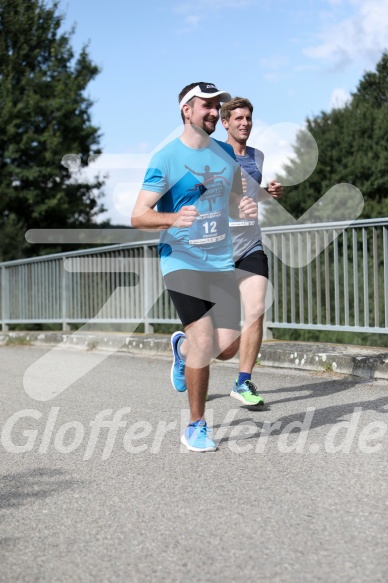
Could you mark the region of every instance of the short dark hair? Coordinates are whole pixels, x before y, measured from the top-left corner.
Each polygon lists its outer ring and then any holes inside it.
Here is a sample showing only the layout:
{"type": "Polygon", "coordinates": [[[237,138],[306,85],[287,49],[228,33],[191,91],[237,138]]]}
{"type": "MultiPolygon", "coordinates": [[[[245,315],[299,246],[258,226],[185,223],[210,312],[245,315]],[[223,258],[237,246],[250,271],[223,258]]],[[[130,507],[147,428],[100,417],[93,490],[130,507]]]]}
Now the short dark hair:
{"type": "Polygon", "coordinates": [[[249,108],[251,115],[253,112],[253,106],[251,102],[246,98],[238,97],[234,97],[231,101],[227,102],[222,105],[220,115],[221,119],[226,119],[224,120],[229,121],[232,111],[239,108],[249,108]]]}
{"type": "MultiPolygon", "coordinates": [[[[202,82],[196,82],[188,85],[184,87],[178,96],[178,101],[179,105],[180,103],[187,93],[193,89],[198,85],[203,84],[208,84],[210,83],[202,82]]],[[[187,104],[192,108],[194,97],[188,101],[187,104]]],[[[181,109],[181,116],[184,123],[185,119],[182,110],[181,109]]]]}

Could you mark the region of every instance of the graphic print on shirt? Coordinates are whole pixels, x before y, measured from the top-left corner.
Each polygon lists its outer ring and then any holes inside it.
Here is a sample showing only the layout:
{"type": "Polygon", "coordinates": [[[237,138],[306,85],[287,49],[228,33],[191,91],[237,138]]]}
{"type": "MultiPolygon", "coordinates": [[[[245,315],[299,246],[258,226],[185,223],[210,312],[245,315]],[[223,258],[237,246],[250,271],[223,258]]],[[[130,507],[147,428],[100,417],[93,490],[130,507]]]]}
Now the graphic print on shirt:
{"type": "Polygon", "coordinates": [[[230,182],[223,176],[226,167],[219,171],[211,171],[209,165],[205,165],[203,172],[197,171],[185,165],[185,168],[194,176],[198,176],[203,177],[202,182],[196,184],[188,192],[197,190],[200,194],[197,208],[200,214],[189,229],[189,244],[196,245],[209,245],[214,244],[225,239],[228,226],[228,218],[224,201],[221,200],[225,193],[225,185],[230,186],[230,182]],[[207,203],[208,207],[207,212],[203,208],[203,203],[207,203]]]}

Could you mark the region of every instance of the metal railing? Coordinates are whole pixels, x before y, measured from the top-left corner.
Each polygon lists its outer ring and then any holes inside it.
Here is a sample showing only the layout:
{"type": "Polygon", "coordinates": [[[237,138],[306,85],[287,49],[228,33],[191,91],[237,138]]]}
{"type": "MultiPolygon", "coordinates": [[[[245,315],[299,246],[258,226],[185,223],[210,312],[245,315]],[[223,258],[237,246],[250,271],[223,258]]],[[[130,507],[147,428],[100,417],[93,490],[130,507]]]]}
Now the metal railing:
{"type": "MultiPolygon", "coordinates": [[[[266,328],[285,328],[388,333],[388,218],[352,222],[350,226],[346,223],[332,223],[273,227],[263,229],[263,240],[268,249],[270,277],[274,287],[274,301],[266,315],[266,328]]],[[[0,264],[1,325],[4,331],[12,324],[59,323],[67,330],[70,324],[81,324],[89,322],[96,324],[144,324],[147,333],[153,324],[179,323],[179,319],[164,287],[158,264],[157,241],[147,241],[140,243],[122,244],[8,262],[0,264]]]]}
{"type": "Polygon", "coordinates": [[[265,315],[268,328],[281,328],[380,333],[388,333],[388,218],[355,221],[351,224],[339,222],[278,227],[263,229],[263,242],[273,250],[269,254],[270,272],[275,291],[273,304],[265,315]]]}

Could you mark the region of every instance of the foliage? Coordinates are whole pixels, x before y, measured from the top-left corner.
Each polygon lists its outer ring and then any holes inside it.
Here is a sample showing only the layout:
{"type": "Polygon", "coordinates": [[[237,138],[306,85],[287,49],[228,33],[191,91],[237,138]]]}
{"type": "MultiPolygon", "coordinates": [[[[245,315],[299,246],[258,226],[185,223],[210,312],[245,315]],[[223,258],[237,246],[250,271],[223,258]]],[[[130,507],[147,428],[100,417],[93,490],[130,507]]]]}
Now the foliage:
{"type": "Polygon", "coordinates": [[[8,335],[6,339],[5,345],[8,346],[28,346],[32,345],[32,344],[31,340],[27,337],[23,335],[8,335]]]}
{"type": "MultiPolygon", "coordinates": [[[[388,53],[384,53],[374,71],[365,73],[348,104],[306,120],[306,131],[301,131],[297,136],[294,148],[294,156],[284,167],[277,179],[285,184],[296,182],[303,173],[312,156],[309,146],[309,132],[313,135],[319,147],[319,158],[315,170],[307,180],[294,186],[286,187],[282,204],[294,218],[299,218],[333,186],[342,183],[352,184],[361,191],[364,199],[364,208],[359,218],[380,218],[388,216],[388,53]]],[[[349,332],[335,332],[329,331],[273,329],[274,337],[283,339],[388,346],[385,335],[349,332]]],[[[373,327],[376,311],[380,312],[380,326],[384,318],[384,268],[382,254],[382,239],[378,244],[377,266],[373,263],[372,256],[368,258],[367,277],[369,289],[369,321],[373,327]],[[376,266],[378,271],[378,287],[374,288],[374,272],[376,266]]],[[[357,259],[353,257],[351,244],[346,250],[339,245],[339,256],[347,255],[351,274],[358,257],[358,271],[355,279],[358,287],[359,305],[355,307],[354,286],[350,285],[347,294],[350,324],[354,326],[356,311],[361,323],[365,317],[363,310],[364,277],[362,273],[362,249],[359,241],[357,259]]],[[[321,308],[323,323],[328,309],[334,315],[334,292],[325,304],[325,285],[333,289],[335,276],[331,270],[334,263],[332,244],[328,252],[330,271],[329,276],[321,269],[319,280],[313,265],[311,284],[318,295],[321,285],[322,304],[321,308]]],[[[334,198],[329,204],[320,202],[319,215],[312,211],[312,221],[320,222],[338,219],[338,203],[334,198]]],[[[281,212],[277,216],[272,203],[262,222],[263,226],[282,224],[281,212]]],[[[340,261],[338,279],[339,298],[341,298],[340,317],[342,322],[344,315],[343,267],[340,261]]],[[[294,272],[296,307],[299,301],[299,276],[297,268],[294,272]]],[[[277,290],[280,315],[283,309],[282,300],[283,291],[280,283],[277,290]]],[[[373,245],[372,232],[367,231],[367,247],[371,252],[373,245]]],[[[315,303],[311,308],[313,321],[317,321],[317,311],[315,303]]],[[[303,316],[307,322],[307,302],[303,316]]],[[[343,207],[342,214],[346,216],[347,208],[343,207]]]]}
{"type": "MultiPolygon", "coordinates": [[[[364,209],[359,218],[372,218],[388,216],[388,76],[388,53],[384,53],[374,72],[367,72],[361,80],[349,103],[344,108],[336,108],[306,120],[306,130],[314,136],[319,148],[319,159],[315,170],[309,178],[299,184],[286,188],[282,204],[295,218],[300,217],[333,186],[340,183],[354,184],[362,193],[364,198],[364,209]]],[[[289,184],[301,174],[311,155],[308,146],[308,134],[302,130],[297,137],[294,149],[295,158],[289,161],[277,177],[280,182],[289,184]]],[[[263,226],[282,224],[273,214],[268,213],[268,218],[264,217],[263,226]]],[[[324,214],[325,209],[320,209],[320,217],[330,221],[333,209],[329,206],[324,214]]]]}
{"type": "Polygon", "coordinates": [[[381,348],[387,348],[387,340],[385,334],[379,334],[351,332],[341,332],[310,330],[291,330],[273,329],[273,338],[280,340],[329,343],[366,346],[381,348]]]}
{"type": "Polygon", "coordinates": [[[27,245],[23,236],[28,228],[52,228],[77,227],[92,224],[98,214],[104,210],[97,200],[101,197],[102,181],[97,177],[92,181],[74,180],[69,170],[61,164],[62,157],[69,152],[80,155],[83,166],[87,163],[88,155],[101,153],[98,147],[100,138],[99,129],[92,124],[90,111],[93,102],[85,95],[86,87],[100,71],[92,62],[84,46],[76,59],[70,44],[70,34],[60,32],[64,16],[58,13],[58,1],[49,7],[41,0],[0,0],[0,234],[0,260],[4,261],[61,249],[27,245]]]}

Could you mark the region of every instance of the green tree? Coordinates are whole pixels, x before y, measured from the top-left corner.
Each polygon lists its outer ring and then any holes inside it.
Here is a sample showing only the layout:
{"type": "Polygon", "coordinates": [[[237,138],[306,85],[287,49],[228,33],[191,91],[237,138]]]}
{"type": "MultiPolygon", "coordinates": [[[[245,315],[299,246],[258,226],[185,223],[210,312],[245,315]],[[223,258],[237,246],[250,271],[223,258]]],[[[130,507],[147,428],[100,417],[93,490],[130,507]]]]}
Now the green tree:
{"type": "Polygon", "coordinates": [[[58,10],[58,1],[48,6],[41,0],[0,0],[0,261],[61,250],[57,247],[51,249],[28,245],[24,238],[25,231],[31,228],[52,228],[79,227],[93,224],[98,214],[105,210],[98,201],[102,196],[103,181],[97,176],[92,181],[76,180],[69,170],[60,163],[66,153],[78,153],[83,166],[91,154],[99,154],[100,130],[92,124],[91,113],[92,100],[84,93],[88,83],[95,78],[100,69],[92,63],[85,45],[76,58],[70,44],[71,33],[60,32],[64,17],[58,10]]]}
{"type": "MultiPolygon", "coordinates": [[[[282,204],[295,218],[301,217],[323,194],[336,184],[343,183],[352,184],[361,190],[364,198],[364,208],[360,218],[388,217],[388,53],[384,53],[374,72],[368,72],[364,75],[350,101],[345,107],[332,109],[306,121],[306,128],[314,137],[319,147],[319,159],[315,170],[309,178],[298,185],[287,187],[282,204]]],[[[302,130],[297,137],[294,149],[295,158],[288,163],[277,177],[279,181],[290,184],[293,178],[303,174],[303,168],[309,160],[308,135],[302,130]]],[[[263,224],[279,225],[275,216],[268,214],[263,224]]],[[[328,208],[323,220],[331,220],[332,208],[328,208]]]]}
{"type": "MultiPolygon", "coordinates": [[[[285,166],[277,179],[285,184],[290,184],[304,175],[304,170],[311,160],[308,131],[318,143],[319,155],[317,166],[309,178],[297,185],[287,187],[282,203],[295,219],[300,217],[334,185],[342,183],[354,184],[363,193],[364,207],[360,218],[373,218],[388,217],[388,53],[384,53],[374,71],[365,73],[348,104],[306,120],[306,131],[301,131],[297,136],[294,148],[294,156],[285,166]]],[[[369,255],[366,277],[363,273],[362,245],[359,234],[358,247],[358,274],[356,279],[361,306],[363,299],[364,276],[369,282],[369,319],[373,324],[377,292],[379,296],[380,324],[384,317],[384,270],[381,237],[377,246],[378,289],[374,287],[374,261],[369,255]]],[[[296,340],[341,342],[386,346],[385,335],[348,332],[339,332],[311,330],[280,330],[274,329],[275,338],[296,340]]],[[[330,272],[327,280],[321,259],[319,281],[314,264],[312,267],[311,289],[316,290],[320,281],[321,291],[321,318],[324,323],[327,307],[334,315],[334,249],[332,244],[328,249],[330,272]],[[329,282],[330,299],[326,304],[324,287],[329,282]]],[[[319,211],[311,220],[317,222],[328,221],[338,218],[338,207],[344,206],[341,210],[342,216],[347,214],[346,202],[333,200],[316,207],[319,211]]],[[[338,267],[338,281],[340,304],[340,320],[344,318],[344,287],[343,264],[340,259],[338,267]]],[[[281,225],[281,212],[277,218],[273,203],[262,224],[281,225]]],[[[350,322],[352,326],[355,318],[354,291],[350,284],[348,294],[350,322]]],[[[296,308],[299,300],[299,278],[307,278],[301,270],[295,269],[293,274],[296,284],[296,308]]],[[[349,282],[353,279],[354,260],[353,248],[348,245],[349,282]]],[[[279,300],[279,313],[282,314],[283,289],[280,284],[277,293],[279,300]]],[[[372,232],[367,233],[367,243],[370,254],[373,244],[372,232]]],[[[307,321],[308,301],[304,302],[304,321],[307,321]]],[[[340,239],[338,249],[339,257],[343,256],[344,250],[340,239]]],[[[315,322],[317,308],[313,299],[312,311],[315,322]]],[[[306,279],[302,279],[302,286],[306,297],[306,279]]],[[[290,281],[292,268],[288,275],[290,281]]]]}

